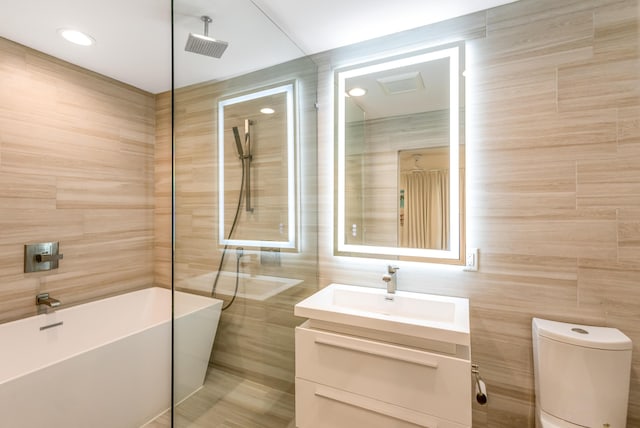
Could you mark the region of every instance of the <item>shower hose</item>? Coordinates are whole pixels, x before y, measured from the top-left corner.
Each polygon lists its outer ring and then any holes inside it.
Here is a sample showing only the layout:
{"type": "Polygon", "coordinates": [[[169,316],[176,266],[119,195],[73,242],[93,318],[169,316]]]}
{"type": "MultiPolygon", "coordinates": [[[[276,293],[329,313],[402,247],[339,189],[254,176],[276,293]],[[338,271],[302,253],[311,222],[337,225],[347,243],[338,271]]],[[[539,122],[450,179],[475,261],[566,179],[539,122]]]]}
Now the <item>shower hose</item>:
{"type": "MultiPolygon", "coordinates": [[[[245,162],[242,160],[242,176],[238,201],[233,221],[228,235],[227,240],[231,239],[238,222],[239,213],[244,195],[245,169],[245,162]]],[[[222,311],[228,309],[234,302],[237,294],[239,283],[240,258],[244,255],[243,248],[239,247],[237,249],[235,286],[233,295],[230,301],[222,307],[222,311]]],[[[225,258],[229,245],[225,244],[215,278],[213,285],[211,296],[215,297],[216,290],[218,285],[220,274],[222,270],[225,258]]]]}

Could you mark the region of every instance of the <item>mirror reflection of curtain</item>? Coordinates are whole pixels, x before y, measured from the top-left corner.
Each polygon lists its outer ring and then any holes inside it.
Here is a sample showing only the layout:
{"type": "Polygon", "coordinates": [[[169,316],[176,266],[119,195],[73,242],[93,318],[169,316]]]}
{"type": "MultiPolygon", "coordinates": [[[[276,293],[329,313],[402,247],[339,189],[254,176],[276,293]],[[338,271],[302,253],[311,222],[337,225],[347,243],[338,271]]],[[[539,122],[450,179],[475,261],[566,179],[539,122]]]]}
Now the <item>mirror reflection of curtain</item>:
{"type": "Polygon", "coordinates": [[[448,210],[449,204],[449,170],[415,171],[401,173],[401,189],[404,189],[404,219],[400,235],[400,243],[402,247],[436,249],[448,249],[449,243],[449,214],[448,210]]]}

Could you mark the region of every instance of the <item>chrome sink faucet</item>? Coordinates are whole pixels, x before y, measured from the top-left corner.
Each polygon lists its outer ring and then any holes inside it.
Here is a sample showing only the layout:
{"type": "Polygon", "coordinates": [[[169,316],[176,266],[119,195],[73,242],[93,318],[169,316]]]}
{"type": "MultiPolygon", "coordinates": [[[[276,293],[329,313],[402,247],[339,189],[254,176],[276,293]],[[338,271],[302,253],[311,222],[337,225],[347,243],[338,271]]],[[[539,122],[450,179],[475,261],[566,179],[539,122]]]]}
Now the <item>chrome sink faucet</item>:
{"type": "MultiPolygon", "coordinates": [[[[396,273],[399,268],[398,266],[387,265],[387,271],[388,273],[383,276],[382,279],[386,283],[387,287],[387,294],[390,295],[395,294],[397,287],[397,277],[396,273]]],[[[392,300],[392,296],[391,299],[388,295],[388,299],[392,300]]]]}

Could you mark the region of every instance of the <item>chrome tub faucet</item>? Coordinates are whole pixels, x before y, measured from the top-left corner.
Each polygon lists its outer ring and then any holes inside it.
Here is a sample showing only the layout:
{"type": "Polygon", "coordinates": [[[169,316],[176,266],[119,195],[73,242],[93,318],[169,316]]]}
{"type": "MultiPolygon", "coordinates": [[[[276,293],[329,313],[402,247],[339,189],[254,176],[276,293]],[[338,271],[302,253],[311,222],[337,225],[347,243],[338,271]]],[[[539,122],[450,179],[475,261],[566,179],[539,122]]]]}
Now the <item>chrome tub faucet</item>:
{"type": "Polygon", "coordinates": [[[58,300],[50,297],[49,293],[41,293],[36,296],[36,306],[45,305],[51,308],[55,308],[61,305],[61,302],[58,300]]]}

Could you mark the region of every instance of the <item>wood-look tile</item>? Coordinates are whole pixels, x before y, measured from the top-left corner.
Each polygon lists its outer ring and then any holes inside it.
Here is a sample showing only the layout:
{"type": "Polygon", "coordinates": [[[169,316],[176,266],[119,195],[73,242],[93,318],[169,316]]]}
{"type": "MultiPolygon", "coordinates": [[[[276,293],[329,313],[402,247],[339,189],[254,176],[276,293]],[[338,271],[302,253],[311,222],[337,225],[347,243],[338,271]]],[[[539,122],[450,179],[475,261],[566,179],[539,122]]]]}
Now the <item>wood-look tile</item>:
{"type": "MultiPolygon", "coordinates": [[[[531,121],[527,122],[525,118],[534,115],[541,115],[550,116],[549,112],[554,112],[556,107],[556,72],[553,66],[532,70],[530,66],[526,66],[524,71],[509,67],[507,76],[498,74],[491,68],[478,65],[469,65],[471,74],[470,79],[472,84],[467,91],[470,97],[466,114],[471,115],[477,120],[470,122],[467,135],[473,138],[485,138],[485,133],[492,132],[491,137],[497,134],[504,136],[509,134],[498,132],[506,126],[510,128],[515,120],[520,119],[517,125],[531,126],[531,121]],[[482,126],[488,119],[498,126],[489,128],[482,126]]],[[[481,52],[474,52],[474,56],[482,56],[481,52]]]]}
{"type": "Polygon", "coordinates": [[[156,123],[154,153],[154,217],[153,280],[154,284],[166,287],[171,287],[172,267],[172,185],[173,181],[172,170],[172,158],[171,106],[171,93],[165,93],[155,96],[156,106],[156,123]]]}
{"type": "Polygon", "coordinates": [[[599,109],[614,107],[622,107],[637,106],[640,95],[640,76],[637,71],[640,67],[640,60],[637,56],[633,58],[626,58],[603,60],[598,59],[580,64],[563,66],[558,68],[558,107],[559,111],[599,109]]]}
{"type": "Polygon", "coordinates": [[[640,107],[635,107],[618,109],[618,126],[617,130],[618,138],[618,158],[640,157],[640,107]]]}
{"type": "MultiPolygon", "coordinates": [[[[576,298],[578,289],[576,280],[571,280],[540,278],[530,278],[521,274],[512,276],[490,275],[482,275],[482,278],[478,278],[478,293],[482,289],[482,293],[474,294],[472,305],[479,308],[490,308],[498,312],[497,317],[532,316],[537,313],[542,317],[546,314],[552,314],[560,309],[577,311],[576,298]]],[[[473,322],[482,322],[482,319],[474,319],[473,322]]],[[[508,334],[501,329],[501,334],[508,334]]],[[[529,331],[525,325],[525,332],[529,331]]]]}
{"type": "Polygon", "coordinates": [[[492,396],[490,404],[488,402],[489,412],[487,422],[487,426],[493,428],[535,427],[535,409],[532,396],[527,400],[522,400],[513,398],[508,395],[502,395],[496,394],[492,396]]]}
{"type": "Polygon", "coordinates": [[[631,320],[636,320],[640,319],[640,308],[637,304],[638,299],[640,299],[640,287],[637,286],[637,282],[640,277],[640,269],[635,270],[615,268],[579,267],[580,291],[581,298],[587,299],[589,298],[596,299],[604,306],[608,314],[616,315],[620,317],[625,317],[631,320]]]}
{"type": "Polygon", "coordinates": [[[0,228],[4,231],[0,236],[0,244],[13,244],[22,246],[27,243],[55,241],[59,239],[76,239],[81,236],[83,232],[82,227],[83,217],[81,212],[69,210],[63,212],[59,210],[46,211],[46,216],[44,211],[37,209],[28,210],[7,208],[0,208],[0,228]]]}
{"type": "Polygon", "coordinates": [[[622,207],[629,208],[640,207],[640,156],[631,156],[629,157],[599,160],[585,160],[577,162],[577,207],[622,207]]]}
{"type": "MultiPolygon", "coordinates": [[[[331,67],[359,57],[365,60],[381,54],[463,39],[476,39],[469,47],[476,67],[468,81],[478,83],[468,144],[471,176],[473,238],[482,251],[479,274],[443,270],[419,264],[404,265],[402,272],[419,291],[462,294],[472,300],[473,355],[487,366],[485,379],[492,394],[488,407],[474,409],[474,427],[534,427],[527,317],[534,316],[617,326],[638,343],[637,236],[639,134],[638,11],[636,0],[552,1],[521,0],[506,6],[394,36],[384,45],[378,40],[321,57],[319,96],[319,148],[318,201],[312,184],[302,190],[314,196],[302,203],[314,212],[302,218],[309,226],[303,245],[317,241],[313,234],[318,232],[322,282],[380,283],[380,275],[371,264],[333,256],[331,166],[333,145],[331,67]],[[312,221],[316,209],[320,211],[319,222],[312,221]],[[535,177],[536,165],[543,174],[535,177]]],[[[3,39],[0,43],[0,178],[25,196],[11,196],[12,188],[2,188],[0,263],[0,312],[4,321],[33,312],[33,293],[49,286],[70,302],[142,286],[150,282],[152,264],[156,283],[171,284],[171,169],[168,95],[153,97],[33,52],[3,39]],[[62,240],[72,256],[56,275],[22,275],[20,250],[25,238],[62,240]],[[94,194],[75,185],[85,179],[89,182],[130,183],[143,202],[138,205],[132,192],[117,210],[104,203],[116,193],[110,185],[94,194]],[[101,245],[121,254],[105,261],[126,264],[116,272],[79,265],[82,256],[96,262],[101,245]],[[59,178],[73,190],[62,197],[68,209],[58,210],[50,204],[59,178]],[[150,212],[149,192],[156,192],[153,220],[156,231],[152,260],[149,233],[144,224],[150,212]],[[155,164],[150,164],[146,134],[157,120],[155,164]],[[33,170],[52,178],[37,190],[31,187],[33,170]],[[42,224],[42,208],[50,223],[42,224]],[[22,96],[36,90],[40,97],[22,96]],[[57,93],[69,99],[53,101],[57,93]],[[122,210],[122,224],[115,213],[122,210]],[[153,103],[160,105],[154,117],[153,103]],[[43,148],[52,153],[43,158],[43,148]]],[[[217,215],[206,211],[215,206],[216,194],[199,189],[197,183],[216,183],[207,173],[216,156],[213,100],[223,92],[252,82],[254,75],[234,82],[188,88],[179,100],[178,159],[176,182],[181,187],[176,268],[178,276],[207,269],[216,262],[206,255],[220,253],[208,234],[217,215]]],[[[202,398],[190,416],[180,415],[182,426],[287,426],[292,418],[292,396],[275,406],[277,415],[264,417],[265,403],[277,403],[276,392],[238,380],[216,382],[222,392],[202,398]],[[219,399],[238,387],[230,402],[219,399]]],[[[634,351],[628,426],[640,425],[639,353],[634,351]]],[[[301,270],[316,280],[313,248],[308,258],[286,253],[283,270],[301,270]]],[[[314,180],[316,150],[302,155],[313,162],[300,172],[314,180]]],[[[283,310],[267,321],[288,326],[283,310]]]]}
{"type": "Polygon", "coordinates": [[[639,42],[637,37],[639,29],[638,22],[640,15],[637,0],[624,0],[615,4],[595,9],[594,16],[594,54],[600,59],[615,59],[627,57],[633,58],[638,56],[639,42]]]}
{"type": "MultiPolygon", "coordinates": [[[[496,217],[505,218],[516,217],[539,218],[544,216],[548,218],[552,216],[558,217],[575,211],[575,192],[493,192],[489,194],[483,194],[471,189],[472,196],[469,197],[467,206],[470,218],[496,217]]],[[[478,190],[478,185],[473,187],[478,190]]]]}
{"type": "Polygon", "coordinates": [[[618,261],[625,263],[636,263],[640,266],[640,208],[621,208],[618,212],[618,261]]]}
{"type": "MultiPolygon", "coordinates": [[[[485,129],[475,135],[484,140],[480,149],[482,152],[491,151],[496,153],[483,153],[483,158],[493,163],[498,158],[508,156],[516,161],[521,160],[536,159],[543,168],[553,165],[561,160],[571,161],[583,159],[599,159],[615,156],[617,152],[618,124],[618,111],[614,109],[559,113],[550,110],[548,105],[545,111],[539,112],[530,111],[518,118],[512,111],[509,117],[498,121],[496,128],[485,129]],[[540,123],[545,123],[546,127],[540,128],[540,123]]],[[[501,103],[495,97],[500,91],[492,91],[487,98],[493,103],[501,103]]],[[[568,167],[573,170],[574,166],[568,167]]],[[[558,171],[554,174],[562,173],[558,171]]]]}
{"type": "MultiPolygon", "coordinates": [[[[175,410],[174,426],[181,428],[285,428],[294,427],[294,396],[292,390],[285,392],[273,389],[217,368],[209,367],[206,377],[204,387],[188,399],[177,406],[175,410]]],[[[171,426],[170,413],[165,413],[149,424],[145,425],[146,428],[167,428],[171,426]]]]}
{"type": "Polygon", "coordinates": [[[617,226],[614,212],[610,211],[598,213],[590,212],[583,214],[580,210],[573,213],[567,212],[556,217],[545,215],[533,217],[523,216],[509,218],[491,217],[483,217],[474,219],[479,225],[476,230],[480,241],[487,250],[506,253],[515,252],[522,254],[548,255],[561,257],[570,254],[580,257],[601,257],[615,260],[617,253],[617,226]]]}
{"type": "Polygon", "coordinates": [[[305,287],[297,286],[264,301],[256,301],[240,297],[236,298],[232,306],[222,314],[211,359],[215,366],[230,370],[247,378],[284,391],[289,390],[294,383],[294,348],[293,331],[300,321],[293,316],[293,306],[302,296],[306,296],[314,290],[304,291],[305,287]]]}
{"type": "Polygon", "coordinates": [[[522,25],[539,23],[542,25],[548,25],[547,22],[564,16],[578,14],[582,15],[586,12],[591,11],[594,5],[590,2],[586,2],[582,0],[566,0],[559,2],[552,0],[543,0],[532,2],[515,2],[496,8],[491,9],[487,11],[487,25],[490,32],[508,28],[516,28],[522,25]]]}
{"type": "MultiPolygon", "coordinates": [[[[575,161],[556,161],[540,162],[533,164],[525,157],[514,159],[509,163],[495,165],[491,172],[477,178],[467,186],[471,190],[491,194],[491,193],[536,194],[571,193],[575,194],[576,189],[575,176],[575,161]]],[[[493,156],[484,156],[485,163],[493,163],[494,157],[505,156],[507,150],[500,150],[493,156]]]]}
{"type": "MultiPolygon", "coordinates": [[[[466,40],[473,40],[484,37],[486,33],[486,18],[483,12],[472,14],[433,24],[427,27],[421,27],[411,30],[394,34],[334,50],[313,55],[312,59],[319,66],[330,64],[330,67],[338,67],[353,63],[356,57],[361,63],[410,51],[440,46],[466,40]]],[[[327,76],[321,72],[320,76],[327,76]]]]}
{"type": "Polygon", "coordinates": [[[155,101],[152,95],[0,38],[0,92],[4,95],[0,113],[0,224],[0,247],[3,254],[0,270],[3,298],[0,304],[0,322],[36,313],[32,295],[53,288],[65,306],[150,285],[152,281],[153,210],[153,165],[155,129],[155,101]],[[23,245],[29,243],[59,241],[64,258],[57,271],[23,274],[23,245]]]}
{"type": "MultiPolygon", "coordinates": [[[[237,427],[267,426],[286,427],[293,419],[293,397],[294,351],[293,332],[295,325],[302,321],[293,317],[293,305],[316,290],[317,263],[315,216],[314,209],[316,188],[315,171],[315,135],[306,133],[305,115],[301,115],[299,156],[305,163],[300,167],[305,176],[299,183],[304,214],[303,221],[309,225],[301,229],[303,245],[300,252],[281,251],[281,267],[260,266],[258,249],[246,247],[241,269],[251,275],[293,276],[305,280],[304,286],[289,290],[264,302],[258,302],[238,297],[230,308],[222,314],[212,356],[214,367],[242,376],[242,381],[284,396],[291,413],[285,417],[271,416],[272,410],[259,408],[271,406],[268,397],[256,396],[255,389],[239,387],[236,382],[220,382],[216,394],[195,395],[187,402],[196,416],[179,413],[178,426],[237,427]]],[[[207,83],[177,90],[175,100],[175,162],[174,166],[176,194],[175,219],[175,245],[173,276],[179,281],[217,270],[222,251],[218,243],[218,188],[217,101],[220,97],[256,86],[258,80],[267,84],[281,81],[283,74],[300,79],[301,87],[314,84],[316,68],[303,60],[227,81],[207,83]]],[[[271,190],[281,186],[283,169],[272,148],[257,145],[274,133],[256,118],[253,175],[253,191],[262,209],[250,215],[241,211],[235,238],[251,238],[273,229],[273,221],[282,222],[276,208],[282,204],[271,190]]],[[[171,168],[171,136],[166,124],[171,118],[167,113],[168,96],[157,96],[159,110],[156,120],[160,122],[156,135],[157,155],[154,160],[156,177],[155,195],[157,203],[154,221],[158,228],[170,224],[170,181],[166,178],[171,168]]],[[[168,228],[157,231],[154,252],[156,256],[154,278],[157,283],[170,284],[171,271],[170,256],[171,234],[168,228]]],[[[231,185],[240,181],[240,170],[235,157],[229,160],[225,182],[231,185]]],[[[313,93],[305,93],[300,97],[301,106],[313,107],[313,93]]],[[[223,268],[228,271],[235,271],[235,257],[227,256],[223,268]]],[[[237,189],[229,188],[225,195],[226,200],[237,199],[237,189]]],[[[235,210],[232,203],[224,217],[231,219],[235,210]]]]}
{"type": "Polygon", "coordinates": [[[13,270],[8,270],[4,268],[0,270],[4,279],[0,288],[0,298],[2,302],[0,306],[0,310],[3,322],[22,318],[35,315],[36,311],[34,303],[34,296],[38,293],[41,288],[41,275],[34,275],[27,278],[22,273],[17,273],[13,270]]]}
{"type": "Polygon", "coordinates": [[[97,180],[62,178],[57,180],[57,209],[88,209],[92,208],[109,209],[153,209],[153,199],[149,191],[150,183],[133,183],[127,181],[97,180]]]}
{"type": "Polygon", "coordinates": [[[526,255],[514,253],[494,253],[483,251],[481,257],[482,257],[483,273],[487,273],[501,275],[516,276],[526,272],[527,277],[546,278],[574,281],[577,281],[577,258],[573,257],[563,257],[544,255],[526,255]]]}
{"type": "Polygon", "coordinates": [[[551,55],[559,52],[572,51],[590,46],[593,40],[593,14],[591,10],[580,11],[573,9],[570,14],[556,10],[557,2],[545,0],[539,3],[546,4],[547,8],[540,13],[529,13],[510,19],[505,15],[498,18],[492,10],[487,13],[487,39],[478,42],[479,45],[485,43],[493,48],[482,51],[484,55],[483,60],[493,63],[508,62],[528,58],[551,55]]]}
{"type": "MultiPolygon", "coordinates": [[[[530,319],[535,316],[561,321],[614,326],[628,331],[636,343],[640,297],[628,290],[640,269],[637,252],[637,222],[640,146],[638,2],[634,0],[553,1],[522,0],[486,11],[486,36],[467,42],[466,164],[468,245],[481,248],[479,273],[451,271],[432,265],[413,264],[402,266],[399,287],[424,292],[469,297],[471,310],[472,357],[484,370],[490,394],[488,406],[473,406],[473,427],[535,427],[530,319]]],[[[339,282],[375,286],[380,282],[377,268],[383,269],[385,263],[334,256],[331,175],[326,173],[333,165],[332,67],[349,55],[357,62],[358,46],[339,53],[323,53],[319,74],[319,119],[320,284],[339,282]]],[[[634,352],[628,426],[635,426],[640,416],[640,384],[637,380],[640,357],[634,352]]],[[[381,49],[394,50],[392,46],[379,43],[381,49]]],[[[370,54],[365,48],[360,56],[365,60],[370,54]]],[[[450,36],[446,32],[437,35],[444,40],[450,36]]],[[[436,27],[425,27],[425,34],[436,27]]]]}

